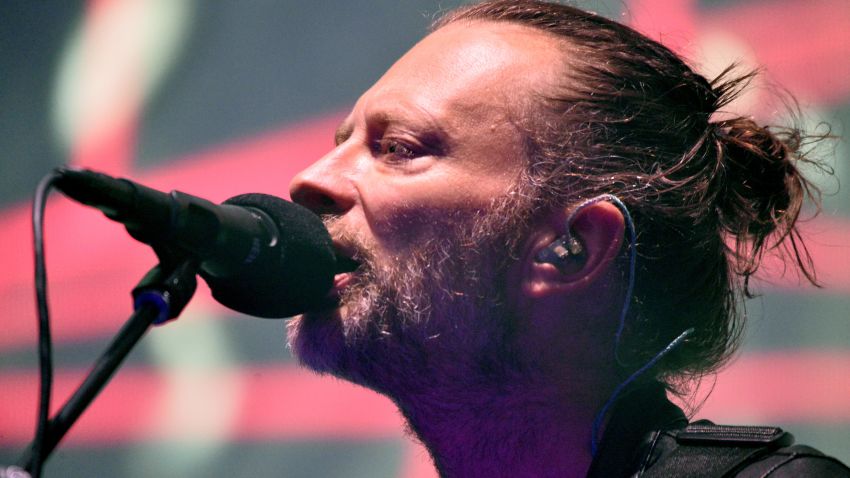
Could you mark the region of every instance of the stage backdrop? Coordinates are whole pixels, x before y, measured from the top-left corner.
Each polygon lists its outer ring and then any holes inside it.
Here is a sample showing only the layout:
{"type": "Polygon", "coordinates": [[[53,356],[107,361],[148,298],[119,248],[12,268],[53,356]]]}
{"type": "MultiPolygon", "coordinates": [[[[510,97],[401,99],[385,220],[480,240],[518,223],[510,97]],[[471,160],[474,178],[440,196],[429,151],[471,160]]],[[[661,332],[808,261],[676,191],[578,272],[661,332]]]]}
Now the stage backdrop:
{"type": "MultiPolygon", "coordinates": [[[[246,191],[286,196],[291,176],[331,148],[334,127],[362,91],[423,34],[436,13],[457,3],[453,0],[297,1],[206,2],[183,0],[110,0],[39,2],[0,1],[0,328],[0,464],[11,464],[33,435],[37,392],[36,343],[29,203],[36,182],[53,167],[68,163],[123,175],[164,190],[177,189],[218,201],[246,191]]],[[[284,344],[284,323],[239,316],[214,303],[203,286],[180,320],[152,330],[47,464],[47,477],[255,477],[433,477],[425,452],[404,435],[402,419],[388,401],[372,392],[298,369],[284,344]]],[[[834,145],[836,175],[842,183],[819,176],[826,193],[824,215],[807,224],[807,236],[825,288],[801,287],[774,268],[761,298],[748,302],[751,324],[747,343],[736,363],[717,378],[712,395],[697,414],[721,422],[777,424],[794,430],[796,437],[848,462],[850,453],[850,166],[846,141],[834,145]]],[[[755,112],[762,121],[781,120],[782,103],[769,101],[771,88],[794,92],[811,126],[825,120],[845,136],[850,118],[850,3],[846,0],[632,0],[607,2],[590,0],[577,4],[628,23],[675,48],[710,76],[731,62],[764,67],[764,74],[739,107],[755,112]]],[[[47,255],[56,357],[55,404],[62,403],[131,311],[129,290],[154,261],[153,254],[100,214],[56,196],[47,207],[47,255]]]]}

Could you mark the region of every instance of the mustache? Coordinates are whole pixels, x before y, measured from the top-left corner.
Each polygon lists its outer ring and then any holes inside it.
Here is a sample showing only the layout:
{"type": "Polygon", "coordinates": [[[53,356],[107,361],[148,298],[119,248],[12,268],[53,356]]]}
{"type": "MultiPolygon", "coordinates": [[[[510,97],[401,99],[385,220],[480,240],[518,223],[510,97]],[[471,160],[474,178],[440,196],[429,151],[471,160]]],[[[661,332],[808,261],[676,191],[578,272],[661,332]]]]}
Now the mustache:
{"type": "Polygon", "coordinates": [[[375,246],[368,244],[362,233],[352,229],[344,224],[341,217],[335,216],[323,216],[322,220],[332,239],[335,248],[338,254],[345,258],[356,262],[358,266],[372,268],[376,257],[375,246]]]}

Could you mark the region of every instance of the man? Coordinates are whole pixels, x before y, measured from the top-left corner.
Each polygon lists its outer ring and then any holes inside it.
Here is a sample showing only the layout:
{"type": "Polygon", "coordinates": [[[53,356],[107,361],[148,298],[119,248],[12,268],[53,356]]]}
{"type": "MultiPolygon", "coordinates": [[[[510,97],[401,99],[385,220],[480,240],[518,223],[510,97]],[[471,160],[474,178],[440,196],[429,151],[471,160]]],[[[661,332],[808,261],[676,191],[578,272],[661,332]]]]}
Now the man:
{"type": "MultiPolygon", "coordinates": [[[[717,119],[712,116],[738,93],[749,77],[707,81],[662,46],[617,23],[564,6],[519,0],[489,2],[453,11],[361,97],[337,131],[335,148],[292,181],[291,198],[325,217],[339,255],[351,259],[352,270],[337,274],[329,308],[295,318],[290,324],[290,345],[304,365],[374,389],[393,399],[443,476],[621,476],[665,470],[673,454],[714,449],[688,446],[684,415],[666,400],[665,391],[717,368],[732,353],[740,330],[736,304],[764,251],[781,242],[800,247],[795,220],[810,185],[796,169],[795,136],[781,137],[745,118],[717,119]]],[[[786,475],[846,473],[848,469],[810,449],[784,450],[788,435],[734,429],[743,438],[714,461],[736,454],[729,467],[768,467],[786,475]]],[[[690,428],[690,433],[709,445],[723,430],[690,428]]],[[[803,253],[791,257],[811,279],[803,253]]]]}

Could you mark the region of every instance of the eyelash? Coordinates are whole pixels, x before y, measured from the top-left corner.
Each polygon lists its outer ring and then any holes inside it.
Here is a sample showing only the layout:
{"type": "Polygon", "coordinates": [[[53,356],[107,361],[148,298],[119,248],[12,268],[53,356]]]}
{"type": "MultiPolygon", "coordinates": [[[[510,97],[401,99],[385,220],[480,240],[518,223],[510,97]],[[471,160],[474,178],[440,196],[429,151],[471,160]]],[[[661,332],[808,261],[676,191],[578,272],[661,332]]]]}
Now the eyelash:
{"type": "Polygon", "coordinates": [[[400,162],[416,158],[419,155],[415,147],[409,145],[402,141],[394,139],[388,139],[384,138],[376,142],[375,149],[379,155],[391,157],[393,162],[394,161],[400,162]]]}

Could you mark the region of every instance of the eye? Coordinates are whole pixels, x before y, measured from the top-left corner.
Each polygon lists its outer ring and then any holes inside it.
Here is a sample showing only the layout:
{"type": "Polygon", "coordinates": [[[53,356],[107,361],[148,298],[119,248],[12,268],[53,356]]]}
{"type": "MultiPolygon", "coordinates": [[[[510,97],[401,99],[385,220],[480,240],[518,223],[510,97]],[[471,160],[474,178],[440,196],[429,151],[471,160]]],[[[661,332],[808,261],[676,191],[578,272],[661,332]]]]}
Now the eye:
{"type": "Polygon", "coordinates": [[[381,156],[385,156],[392,161],[402,161],[412,159],[419,155],[414,147],[395,139],[386,138],[379,141],[377,145],[377,151],[381,156]]]}

